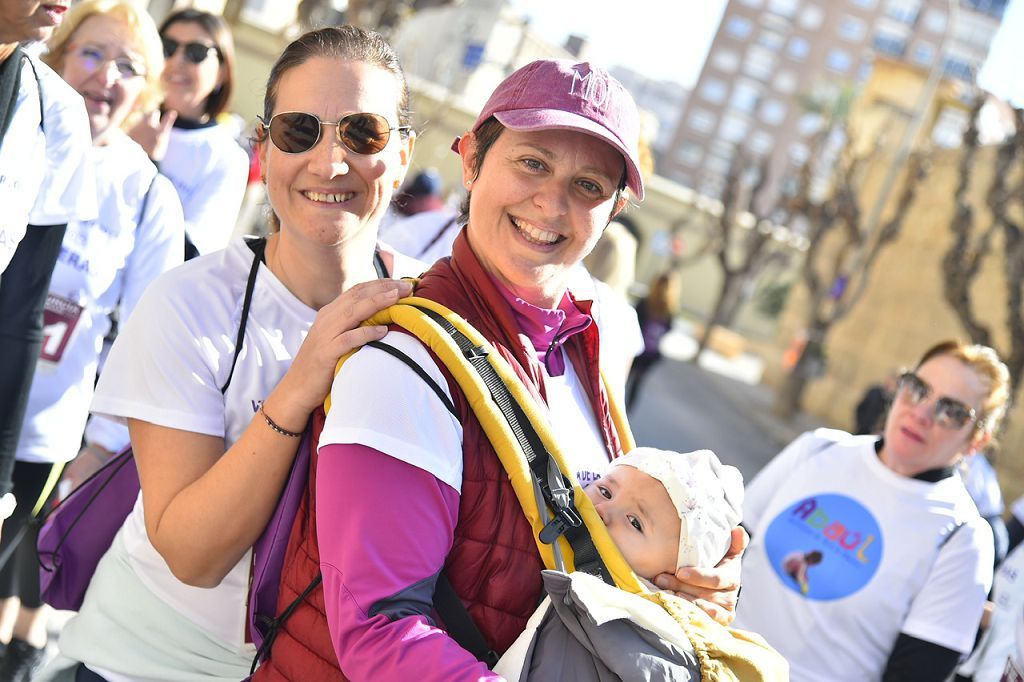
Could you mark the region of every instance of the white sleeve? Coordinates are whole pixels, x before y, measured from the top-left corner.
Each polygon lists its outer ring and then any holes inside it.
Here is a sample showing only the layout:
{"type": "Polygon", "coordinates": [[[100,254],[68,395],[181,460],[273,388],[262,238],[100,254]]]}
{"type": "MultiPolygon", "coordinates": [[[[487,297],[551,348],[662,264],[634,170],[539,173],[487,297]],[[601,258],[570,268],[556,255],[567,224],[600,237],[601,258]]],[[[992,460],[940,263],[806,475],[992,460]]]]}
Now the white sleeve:
{"type": "Polygon", "coordinates": [[[94,219],[98,216],[98,203],[94,169],[91,157],[92,138],[84,103],[80,95],[44,64],[32,60],[39,78],[43,102],[43,126],[46,144],[46,173],[42,186],[29,216],[29,225],[60,225],[75,220],[83,221],[94,219]]]}
{"type": "Polygon", "coordinates": [[[754,533],[757,525],[776,492],[785,489],[789,476],[804,458],[819,451],[825,442],[818,431],[802,433],[778,454],[745,486],[742,523],[750,533],[754,533]]]}
{"type": "Polygon", "coordinates": [[[144,200],[144,213],[136,229],[134,246],[127,260],[121,298],[121,320],[125,322],[137,304],[144,291],[157,276],[183,262],[184,246],[184,227],[181,205],[174,187],[166,177],[156,174],[148,191],[148,198],[144,200]]]}
{"type": "Polygon", "coordinates": [[[973,647],[985,600],[991,586],[994,555],[992,535],[987,522],[977,517],[959,528],[939,551],[925,584],[912,602],[901,631],[907,635],[964,653],[969,652],[973,647]]]}
{"type": "Polygon", "coordinates": [[[211,310],[219,304],[212,298],[217,292],[200,284],[192,291],[183,292],[182,280],[172,271],[152,282],[120,332],[111,349],[97,385],[90,411],[123,421],[129,417],[163,426],[216,436],[225,436],[225,404],[215,369],[230,360],[233,347],[233,336],[221,330],[211,334],[210,328],[214,326],[229,329],[231,323],[199,319],[203,311],[190,309],[184,300],[187,296],[208,295],[211,310]]]}
{"type": "Polygon", "coordinates": [[[202,188],[194,193],[183,205],[186,232],[200,254],[205,254],[225,248],[234,229],[245,193],[248,174],[248,157],[243,149],[232,140],[232,147],[225,146],[227,151],[221,158],[215,172],[206,177],[202,188]]]}
{"type": "Polygon", "coordinates": [[[89,419],[85,431],[85,442],[95,444],[113,452],[119,452],[131,443],[127,427],[119,422],[100,415],[92,415],[89,419]]]}
{"type": "MultiPolygon", "coordinates": [[[[347,360],[334,380],[331,392],[331,408],[327,416],[318,447],[336,443],[365,445],[424,470],[461,493],[462,478],[462,426],[427,383],[402,361],[372,347],[364,347],[347,360]]],[[[417,339],[403,332],[389,332],[382,341],[404,352],[425,371],[451,398],[446,380],[425,348],[417,339]]]]}

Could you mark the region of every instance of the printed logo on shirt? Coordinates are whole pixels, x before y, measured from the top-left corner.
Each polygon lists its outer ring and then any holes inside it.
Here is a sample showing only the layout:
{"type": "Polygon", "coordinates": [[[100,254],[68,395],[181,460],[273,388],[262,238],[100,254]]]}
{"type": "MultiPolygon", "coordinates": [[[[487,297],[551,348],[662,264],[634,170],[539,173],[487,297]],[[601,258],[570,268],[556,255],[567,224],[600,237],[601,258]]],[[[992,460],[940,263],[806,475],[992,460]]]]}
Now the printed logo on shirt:
{"type": "Polygon", "coordinates": [[[46,298],[43,314],[43,341],[40,353],[40,360],[54,364],[59,363],[78,325],[84,308],[76,302],[51,293],[46,298]]]}
{"type": "Polygon", "coordinates": [[[822,494],[799,500],[781,513],[771,522],[765,534],[765,547],[770,564],[784,585],[807,599],[826,601],[848,597],[863,588],[878,571],[884,548],[880,527],[872,514],[857,501],[847,496],[835,494],[822,494]]]}

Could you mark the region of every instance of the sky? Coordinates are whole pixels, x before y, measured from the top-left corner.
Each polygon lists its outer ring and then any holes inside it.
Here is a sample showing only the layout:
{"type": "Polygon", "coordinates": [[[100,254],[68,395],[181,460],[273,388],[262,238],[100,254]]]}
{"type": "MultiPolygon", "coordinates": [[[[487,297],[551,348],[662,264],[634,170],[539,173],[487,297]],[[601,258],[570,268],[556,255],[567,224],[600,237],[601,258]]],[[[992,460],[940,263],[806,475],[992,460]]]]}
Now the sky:
{"type": "MultiPolygon", "coordinates": [[[[561,43],[569,32],[589,38],[591,59],[608,67],[620,64],[655,78],[676,81],[689,88],[695,84],[727,0],[556,0],[511,0],[511,4],[531,18],[533,27],[550,40],[561,43]]],[[[979,76],[980,84],[998,96],[1024,107],[1024,11],[1024,0],[1010,0],[1010,4],[990,52],[989,59],[979,76]]]]}

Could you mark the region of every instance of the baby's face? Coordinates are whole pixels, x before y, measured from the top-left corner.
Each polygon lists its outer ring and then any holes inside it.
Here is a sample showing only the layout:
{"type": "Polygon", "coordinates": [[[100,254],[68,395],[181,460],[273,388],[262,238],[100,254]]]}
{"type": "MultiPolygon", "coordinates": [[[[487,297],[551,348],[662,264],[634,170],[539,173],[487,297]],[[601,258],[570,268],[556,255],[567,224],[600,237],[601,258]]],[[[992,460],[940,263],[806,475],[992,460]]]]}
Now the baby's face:
{"type": "Polygon", "coordinates": [[[610,535],[628,563],[639,576],[649,580],[662,573],[675,573],[681,527],[679,515],[666,490],[659,481],[631,466],[613,466],[606,475],[591,484],[584,490],[596,508],[610,535]]]}

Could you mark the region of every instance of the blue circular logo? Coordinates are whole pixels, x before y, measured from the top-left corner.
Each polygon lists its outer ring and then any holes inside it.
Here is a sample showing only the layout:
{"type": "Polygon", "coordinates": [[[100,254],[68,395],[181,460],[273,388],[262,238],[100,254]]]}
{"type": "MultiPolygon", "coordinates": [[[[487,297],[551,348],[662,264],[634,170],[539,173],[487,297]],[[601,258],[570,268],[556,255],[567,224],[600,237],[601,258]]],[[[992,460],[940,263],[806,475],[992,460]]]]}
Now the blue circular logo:
{"type": "Polygon", "coordinates": [[[847,496],[835,494],[820,494],[801,499],[778,515],[767,528],[764,542],[769,562],[785,586],[808,599],[825,601],[843,598],[854,594],[866,585],[877,571],[883,555],[884,545],[880,528],[875,518],[861,503],[847,496]]]}

